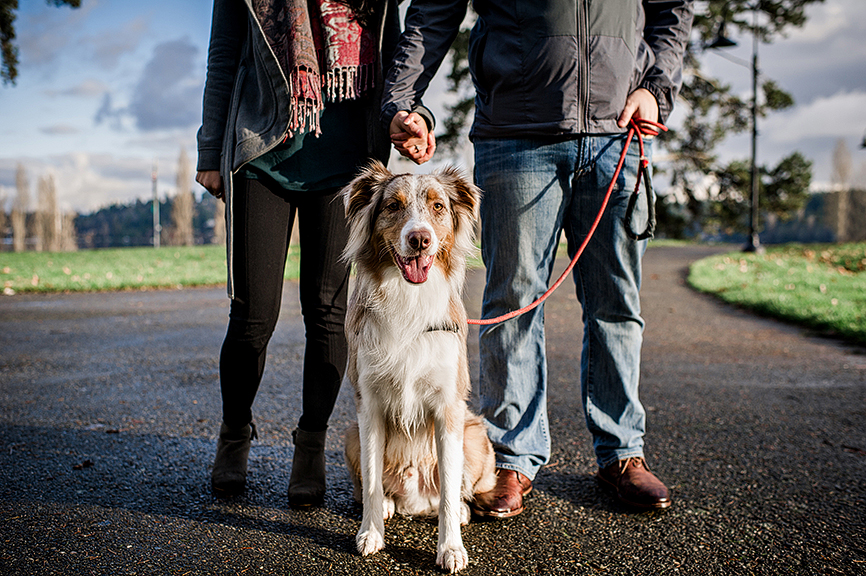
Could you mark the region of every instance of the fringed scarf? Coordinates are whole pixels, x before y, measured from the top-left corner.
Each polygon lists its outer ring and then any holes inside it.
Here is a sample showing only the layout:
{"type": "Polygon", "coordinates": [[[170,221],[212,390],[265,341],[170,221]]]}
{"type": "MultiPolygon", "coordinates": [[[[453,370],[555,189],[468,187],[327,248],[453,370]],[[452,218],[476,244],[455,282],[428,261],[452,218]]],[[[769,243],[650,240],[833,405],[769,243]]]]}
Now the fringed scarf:
{"type": "Polygon", "coordinates": [[[350,8],[343,4],[327,0],[252,0],[255,13],[288,81],[292,103],[289,137],[308,131],[320,135],[319,116],[325,101],[336,101],[356,99],[373,87],[375,76],[374,69],[377,53],[376,34],[360,26],[350,8]]]}

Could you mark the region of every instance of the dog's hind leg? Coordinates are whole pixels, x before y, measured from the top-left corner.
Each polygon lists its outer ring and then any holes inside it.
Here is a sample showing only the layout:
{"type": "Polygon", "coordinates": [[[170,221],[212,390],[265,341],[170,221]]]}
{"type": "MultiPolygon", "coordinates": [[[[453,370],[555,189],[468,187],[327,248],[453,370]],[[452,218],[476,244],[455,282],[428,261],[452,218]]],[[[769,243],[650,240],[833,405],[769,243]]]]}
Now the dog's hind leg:
{"type": "Polygon", "coordinates": [[[464,462],[463,447],[463,407],[458,410],[452,409],[448,413],[435,417],[435,432],[439,466],[440,481],[439,530],[437,550],[437,565],[453,573],[468,566],[468,554],[462,542],[461,529],[462,486],[464,462]]]}
{"type": "Polygon", "coordinates": [[[356,545],[362,556],[372,554],[384,549],[384,504],[383,475],[385,432],[383,422],[379,414],[375,413],[375,409],[363,403],[358,409],[358,420],[360,436],[361,471],[363,480],[362,489],[363,513],[361,525],[356,537],[356,545]]]}

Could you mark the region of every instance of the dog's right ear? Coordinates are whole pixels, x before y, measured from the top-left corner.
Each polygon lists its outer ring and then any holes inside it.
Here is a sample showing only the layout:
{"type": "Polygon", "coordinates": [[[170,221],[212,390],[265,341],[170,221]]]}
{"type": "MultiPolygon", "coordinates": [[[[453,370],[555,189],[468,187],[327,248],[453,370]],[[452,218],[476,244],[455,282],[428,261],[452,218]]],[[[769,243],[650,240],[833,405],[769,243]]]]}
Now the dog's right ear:
{"type": "Polygon", "coordinates": [[[343,199],[349,230],[349,239],[342,257],[347,261],[356,260],[366,250],[372,229],[376,206],[383,190],[394,176],[379,160],[372,160],[341,192],[343,199]]]}
{"type": "Polygon", "coordinates": [[[365,208],[370,206],[375,195],[394,175],[378,160],[372,160],[342,191],[347,220],[353,221],[365,208]]]}

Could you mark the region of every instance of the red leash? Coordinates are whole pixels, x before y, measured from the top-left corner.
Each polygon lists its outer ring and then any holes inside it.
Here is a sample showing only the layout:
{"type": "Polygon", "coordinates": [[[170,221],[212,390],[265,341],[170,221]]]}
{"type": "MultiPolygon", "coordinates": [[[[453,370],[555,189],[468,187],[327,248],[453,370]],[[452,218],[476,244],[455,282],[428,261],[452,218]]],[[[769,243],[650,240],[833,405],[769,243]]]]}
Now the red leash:
{"type": "MultiPolygon", "coordinates": [[[[648,188],[647,193],[648,206],[652,206],[651,183],[648,170],[649,161],[645,156],[644,151],[643,134],[657,136],[659,130],[667,131],[667,127],[659,123],[637,118],[632,118],[629,123],[629,131],[613,177],[608,187],[599,211],[588,233],[565,270],[558,279],[545,293],[532,303],[524,307],[494,318],[486,319],[469,319],[468,324],[473,325],[487,325],[496,324],[516,317],[534,309],[542,303],[558,288],[575,266],[599,224],[611,196],[614,187],[623,165],[633,137],[637,134],[640,156],[640,170],[633,195],[630,199],[627,211],[627,220],[634,208],[635,202],[639,193],[641,174],[648,188]]],[[[630,222],[626,222],[626,232],[634,239],[643,239],[652,236],[653,225],[649,225],[644,233],[638,234],[632,232],[630,222]]]]}

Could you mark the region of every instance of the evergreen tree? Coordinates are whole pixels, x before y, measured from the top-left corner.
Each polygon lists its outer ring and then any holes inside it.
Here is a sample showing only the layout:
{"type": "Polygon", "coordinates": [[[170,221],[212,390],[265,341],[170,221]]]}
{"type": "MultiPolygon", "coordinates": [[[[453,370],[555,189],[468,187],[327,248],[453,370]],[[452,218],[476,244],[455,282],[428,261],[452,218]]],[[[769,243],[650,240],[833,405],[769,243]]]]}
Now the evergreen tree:
{"type": "MultiPolygon", "coordinates": [[[[14,26],[18,8],[18,0],[0,0],[0,76],[5,84],[14,84],[18,73],[17,69],[19,49],[14,42],[16,35],[14,26]]],[[[48,4],[59,6],[65,5],[75,8],[79,8],[82,0],[47,0],[48,4]]]]}

